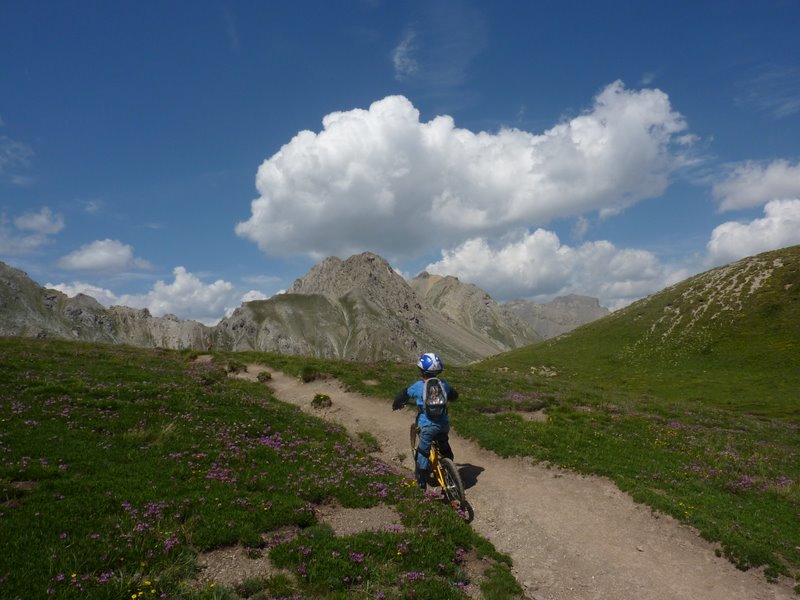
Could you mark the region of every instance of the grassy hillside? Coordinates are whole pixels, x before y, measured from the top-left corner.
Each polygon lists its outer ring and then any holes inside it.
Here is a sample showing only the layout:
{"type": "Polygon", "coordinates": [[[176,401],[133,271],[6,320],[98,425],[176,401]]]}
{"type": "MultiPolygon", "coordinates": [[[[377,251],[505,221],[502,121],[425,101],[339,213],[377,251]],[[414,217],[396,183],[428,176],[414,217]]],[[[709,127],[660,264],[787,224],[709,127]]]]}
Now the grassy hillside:
{"type": "MultiPolygon", "coordinates": [[[[516,381],[520,401],[538,400],[546,407],[547,423],[528,423],[518,416],[525,406],[499,418],[485,418],[495,409],[485,404],[486,396],[457,420],[462,431],[502,453],[532,456],[570,469],[609,476],[633,497],[698,528],[707,539],[721,543],[721,552],[742,568],[765,566],[767,576],[788,575],[800,579],[800,426],[800,245],[744,260],[704,273],[562,337],[486,360],[472,370],[492,378],[499,369],[516,381]]],[[[507,406],[516,395],[507,393],[500,402],[507,406]]]]}
{"type": "Polygon", "coordinates": [[[222,365],[194,363],[174,352],[37,340],[0,339],[0,598],[148,598],[219,599],[291,597],[343,598],[408,597],[464,598],[465,557],[484,556],[492,565],[481,588],[494,597],[517,598],[521,590],[509,572],[507,561],[446,506],[420,494],[413,482],[358,449],[340,428],[310,417],[273,399],[264,385],[228,379],[222,365]],[[281,573],[250,579],[235,589],[193,584],[199,552],[240,543],[252,559],[267,555],[281,573]],[[317,521],[315,505],[333,500],[347,507],[394,506],[404,526],[395,531],[339,536],[317,521]]]}
{"type": "Polygon", "coordinates": [[[562,337],[493,358],[481,364],[488,368],[504,366],[522,372],[530,372],[531,367],[549,366],[559,373],[560,378],[601,390],[620,389],[632,393],[679,401],[697,401],[718,407],[726,407],[756,415],[790,419],[800,423],[800,271],[800,245],[786,249],[767,253],[701,274],[562,337]]]}

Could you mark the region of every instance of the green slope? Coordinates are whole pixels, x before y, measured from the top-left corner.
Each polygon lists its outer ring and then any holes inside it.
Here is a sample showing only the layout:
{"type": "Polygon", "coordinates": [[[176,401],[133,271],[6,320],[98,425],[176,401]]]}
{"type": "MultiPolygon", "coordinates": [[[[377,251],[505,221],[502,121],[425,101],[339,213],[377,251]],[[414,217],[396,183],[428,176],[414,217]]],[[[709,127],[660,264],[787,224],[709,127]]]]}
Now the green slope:
{"type": "Polygon", "coordinates": [[[756,415],[800,420],[800,245],[745,259],[698,275],[562,337],[498,356],[481,363],[482,367],[506,366],[520,372],[529,372],[533,367],[550,366],[559,374],[558,378],[599,389],[624,390],[667,400],[694,400],[718,407],[732,408],[756,415]]]}

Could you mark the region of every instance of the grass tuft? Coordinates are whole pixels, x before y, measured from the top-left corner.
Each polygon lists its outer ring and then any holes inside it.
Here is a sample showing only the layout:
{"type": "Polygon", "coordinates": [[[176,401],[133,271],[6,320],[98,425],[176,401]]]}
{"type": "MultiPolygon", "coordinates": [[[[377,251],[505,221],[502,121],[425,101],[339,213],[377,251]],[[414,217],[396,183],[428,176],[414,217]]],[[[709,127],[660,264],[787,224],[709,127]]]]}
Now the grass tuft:
{"type": "Polygon", "coordinates": [[[328,394],[318,393],[312,399],[311,403],[314,408],[319,409],[329,408],[332,404],[332,400],[328,394]]]}

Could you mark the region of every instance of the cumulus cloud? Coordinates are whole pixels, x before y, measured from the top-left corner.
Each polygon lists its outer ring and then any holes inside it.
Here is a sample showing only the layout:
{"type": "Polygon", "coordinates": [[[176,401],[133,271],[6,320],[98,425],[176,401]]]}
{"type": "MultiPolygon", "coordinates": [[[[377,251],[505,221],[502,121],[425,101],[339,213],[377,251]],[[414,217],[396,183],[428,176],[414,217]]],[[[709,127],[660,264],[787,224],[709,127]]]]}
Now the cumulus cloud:
{"type": "MultiPolygon", "coordinates": [[[[183,266],[178,266],[173,271],[174,278],[173,282],[157,281],[148,293],[137,295],[125,294],[119,296],[110,290],[89,284],[79,282],[54,284],[48,283],[46,287],[59,290],[71,297],[81,292],[93,297],[105,306],[119,305],[135,308],[147,308],[155,317],[173,313],[182,319],[193,319],[208,325],[214,325],[222,318],[229,306],[237,302],[241,297],[241,293],[230,283],[221,279],[209,284],[204,283],[200,278],[189,272],[183,266]]],[[[247,292],[252,295],[258,292],[247,292]]]]}
{"type": "Polygon", "coordinates": [[[121,304],[119,297],[110,290],[91,284],[78,281],[70,283],[60,283],[56,284],[50,283],[46,283],[44,287],[60,291],[70,297],[74,297],[80,294],[90,296],[106,307],[121,304]]]}
{"type": "Polygon", "coordinates": [[[96,272],[118,272],[130,269],[148,269],[152,267],[148,261],[134,256],[133,248],[116,240],[106,239],[92,242],[83,246],[60,259],[58,263],[63,269],[96,272]]]}
{"type": "Polygon", "coordinates": [[[193,319],[209,324],[217,323],[227,306],[234,302],[238,293],[230,282],[220,279],[210,284],[205,284],[195,275],[189,272],[182,265],[173,270],[174,280],[170,283],[159,280],[147,294],[139,296],[123,296],[122,300],[125,305],[142,308],[148,308],[153,315],[160,316],[167,314],[176,314],[182,318],[193,319]]]}
{"type": "Polygon", "coordinates": [[[427,266],[427,271],[444,275],[454,275],[465,281],[491,291],[494,298],[501,300],[523,297],[542,302],[551,300],[555,296],[573,293],[584,294],[599,298],[603,305],[612,309],[620,308],[641,297],[660,290],[689,276],[685,270],[662,264],[653,253],[635,249],[618,249],[609,241],[587,242],[573,248],[562,244],[554,232],[538,229],[532,233],[527,233],[496,247],[483,238],[470,239],[453,250],[443,252],[441,260],[427,266]]]}
{"type": "Polygon", "coordinates": [[[256,290],[250,290],[243,295],[241,299],[241,303],[259,300],[264,300],[270,297],[260,291],[256,290]]]}
{"type": "Polygon", "coordinates": [[[52,241],[50,237],[61,231],[64,226],[64,220],[62,216],[54,213],[47,207],[43,207],[37,212],[22,214],[11,221],[4,215],[0,216],[0,255],[17,256],[34,253],[52,241]]]}
{"type": "Polygon", "coordinates": [[[775,199],[790,199],[800,197],[800,162],[794,165],[785,160],[776,160],[766,165],[759,164],[751,161],[737,165],[725,179],[712,187],[712,194],[718,202],[720,211],[744,209],[761,206],[775,199]]]}
{"type": "Polygon", "coordinates": [[[538,135],[517,129],[504,129],[496,133],[474,132],[456,127],[452,118],[445,115],[421,123],[419,112],[405,96],[390,96],[361,109],[325,115],[321,132],[302,131],[259,167],[255,183],[260,196],[251,203],[251,218],[236,225],[237,235],[254,241],[264,253],[279,255],[305,254],[317,259],[329,255],[347,255],[368,249],[395,258],[418,256],[455,245],[468,237],[493,237],[513,228],[528,229],[553,219],[590,213],[613,214],[645,198],[660,196],[668,185],[670,174],[686,162],[686,124],[682,116],[671,108],[668,96],[657,89],[629,90],[618,80],[599,92],[591,109],[538,135]],[[426,225],[432,215],[438,220],[435,230],[426,225]]]}
{"type": "Polygon", "coordinates": [[[707,245],[709,264],[720,265],[762,252],[800,244],[800,199],[788,199],[769,201],[764,208],[764,217],[755,219],[747,223],[727,222],[715,228],[707,245]]]}

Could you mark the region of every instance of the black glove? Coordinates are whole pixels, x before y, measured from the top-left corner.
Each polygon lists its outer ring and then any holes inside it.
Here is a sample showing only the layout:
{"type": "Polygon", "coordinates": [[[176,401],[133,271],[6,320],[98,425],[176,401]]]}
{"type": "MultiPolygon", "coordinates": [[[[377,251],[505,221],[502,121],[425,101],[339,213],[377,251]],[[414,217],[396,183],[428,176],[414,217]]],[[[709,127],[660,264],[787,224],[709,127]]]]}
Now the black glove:
{"type": "Polygon", "coordinates": [[[392,405],[392,410],[394,411],[402,409],[408,401],[409,397],[406,388],[396,395],[392,405]]]}

